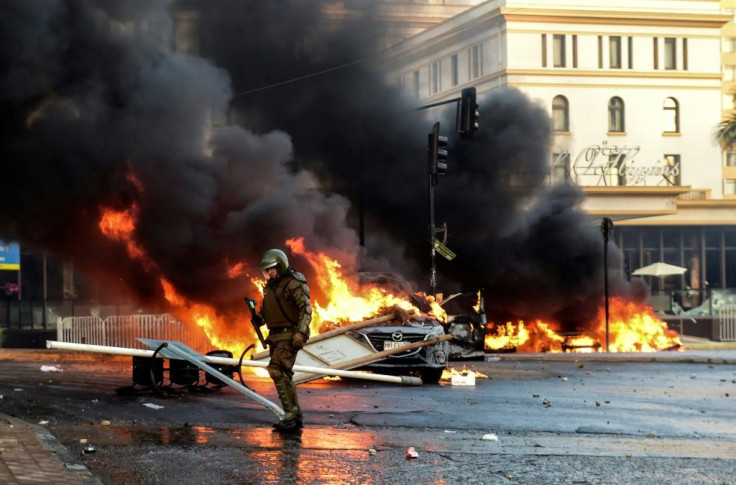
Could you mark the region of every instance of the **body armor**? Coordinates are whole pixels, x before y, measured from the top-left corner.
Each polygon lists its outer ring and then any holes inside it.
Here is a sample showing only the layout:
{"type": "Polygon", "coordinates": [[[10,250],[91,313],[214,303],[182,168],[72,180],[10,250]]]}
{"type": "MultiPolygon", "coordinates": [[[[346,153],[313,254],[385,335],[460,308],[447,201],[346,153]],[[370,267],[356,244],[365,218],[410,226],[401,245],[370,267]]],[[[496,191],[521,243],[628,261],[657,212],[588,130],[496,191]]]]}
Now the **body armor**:
{"type": "Polygon", "coordinates": [[[304,275],[289,268],[285,273],[269,281],[264,288],[261,314],[269,331],[269,339],[280,340],[281,335],[285,338],[291,338],[292,332],[299,332],[308,338],[312,311],[309,301],[309,290],[304,275]]]}

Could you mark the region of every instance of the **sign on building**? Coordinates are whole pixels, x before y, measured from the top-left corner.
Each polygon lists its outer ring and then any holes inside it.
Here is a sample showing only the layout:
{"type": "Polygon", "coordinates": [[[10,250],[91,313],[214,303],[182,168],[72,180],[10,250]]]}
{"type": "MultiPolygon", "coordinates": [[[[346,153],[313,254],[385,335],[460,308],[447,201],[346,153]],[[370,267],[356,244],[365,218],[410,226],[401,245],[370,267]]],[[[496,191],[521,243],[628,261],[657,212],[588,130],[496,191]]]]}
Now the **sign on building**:
{"type": "Polygon", "coordinates": [[[18,243],[7,243],[0,240],[0,270],[20,270],[20,248],[18,243]]]}

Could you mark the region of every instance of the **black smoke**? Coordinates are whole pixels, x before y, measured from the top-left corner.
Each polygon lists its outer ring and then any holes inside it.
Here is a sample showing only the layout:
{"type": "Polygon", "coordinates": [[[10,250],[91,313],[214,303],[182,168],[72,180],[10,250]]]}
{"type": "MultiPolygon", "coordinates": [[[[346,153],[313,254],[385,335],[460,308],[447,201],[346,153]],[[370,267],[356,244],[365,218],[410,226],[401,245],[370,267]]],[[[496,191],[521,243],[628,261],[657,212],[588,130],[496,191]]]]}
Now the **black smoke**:
{"type": "MultiPolygon", "coordinates": [[[[440,291],[483,287],[490,312],[550,318],[569,324],[587,321],[600,305],[602,290],[602,238],[596,224],[579,211],[582,193],[572,185],[544,186],[551,130],[545,110],[516,90],[503,90],[481,98],[481,128],[474,140],[461,142],[454,135],[454,108],[415,111],[418,104],[386,81],[375,53],[381,25],[367,5],[343,18],[323,14],[331,2],[222,0],[196,3],[199,57],[176,53],[172,16],[192,4],[166,1],[14,0],[0,4],[1,121],[0,132],[4,175],[0,211],[0,235],[72,260],[107,284],[119,286],[141,302],[157,302],[162,294],[156,276],[126,257],[122,246],[101,236],[97,227],[102,207],[123,209],[135,202],[141,213],[135,236],[164,274],[184,295],[225,309],[240,299],[244,284],[227,279],[227,265],[239,261],[257,262],[262,251],[295,237],[304,237],[308,249],[340,251],[350,269],[396,272],[427,291],[429,262],[426,139],[433,122],[440,120],[443,133],[451,136],[450,169],[436,187],[437,221],[449,224],[448,244],[459,256],[452,262],[438,261],[440,291]]],[[[614,270],[613,291],[631,296],[631,289],[614,270]]],[[[620,255],[611,250],[614,268],[620,255]]]]}

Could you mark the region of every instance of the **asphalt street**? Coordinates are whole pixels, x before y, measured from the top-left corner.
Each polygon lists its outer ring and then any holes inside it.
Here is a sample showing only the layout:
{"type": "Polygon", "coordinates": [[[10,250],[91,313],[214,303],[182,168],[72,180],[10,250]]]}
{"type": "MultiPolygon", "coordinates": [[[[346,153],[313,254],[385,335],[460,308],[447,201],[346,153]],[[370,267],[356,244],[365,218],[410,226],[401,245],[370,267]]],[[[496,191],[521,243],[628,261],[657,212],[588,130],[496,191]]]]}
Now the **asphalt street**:
{"type": "MultiPolygon", "coordinates": [[[[488,356],[485,362],[453,362],[452,367],[480,372],[475,387],[458,387],[445,382],[437,386],[408,387],[360,380],[321,380],[298,387],[307,423],[302,434],[282,436],[271,431],[274,414],[230,389],[206,392],[183,391],[165,399],[150,393],[121,396],[114,389],[131,384],[129,359],[44,351],[0,350],[0,411],[50,434],[65,453],[59,453],[70,465],[81,466],[104,484],[315,483],[588,483],[593,484],[736,483],[736,350],[707,348],[654,354],[586,355],[557,354],[488,356]],[[407,459],[407,448],[414,447],[419,456],[407,459]]],[[[247,383],[263,396],[277,400],[268,379],[246,375],[247,383]]]]}

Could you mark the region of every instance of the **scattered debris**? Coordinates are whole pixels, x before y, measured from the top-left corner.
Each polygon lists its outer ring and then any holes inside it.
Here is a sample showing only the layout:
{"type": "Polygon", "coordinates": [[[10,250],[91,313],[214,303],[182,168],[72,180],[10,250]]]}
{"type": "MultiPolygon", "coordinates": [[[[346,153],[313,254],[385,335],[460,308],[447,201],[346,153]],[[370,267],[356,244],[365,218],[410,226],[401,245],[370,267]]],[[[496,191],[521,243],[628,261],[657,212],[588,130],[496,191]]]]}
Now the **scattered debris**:
{"type": "Polygon", "coordinates": [[[454,430],[449,430],[445,429],[444,432],[447,433],[455,433],[458,431],[454,430]]]}
{"type": "Polygon", "coordinates": [[[567,381],[568,379],[568,377],[564,376],[560,376],[559,378],[563,381],[567,381]]]}
{"type": "Polygon", "coordinates": [[[156,410],[165,408],[164,407],[164,406],[153,403],[147,402],[142,403],[142,405],[152,409],[156,409],[156,410]]]}
{"type": "Polygon", "coordinates": [[[79,440],[80,444],[87,444],[88,440],[86,438],[82,438],[79,440]]]}
{"type": "Polygon", "coordinates": [[[46,425],[50,422],[47,420],[42,420],[37,424],[42,425],[46,425]]]}
{"type": "Polygon", "coordinates": [[[551,406],[551,402],[546,398],[544,398],[542,402],[542,403],[545,407],[549,407],[551,406]]]}
{"type": "Polygon", "coordinates": [[[101,426],[110,426],[111,424],[112,423],[108,420],[101,420],[100,423],[101,426]]]}
{"type": "Polygon", "coordinates": [[[541,396],[538,394],[532,394],[532,397],[534,398],[538,398],[541,396]]]}
{"type": "Polygon", "coordinates": [[[451,386],[475,386],[476,382],[476,377],[474,372],[469,371],[465,374],[461,373],[461,374],[452,375],[451,380],[451,386]]]}
{"type": "Polygon", "coordinates": [[[406,458],[409,459],[414,459],[418,458],[418,453],[415,449],[414,447],[409,447],[406,451],[406,458]]]}
{"type": "Polygon", "coordinates": [[[378,452],[377,451],[374,447],[370,447],[372,448],[368,448],[370,449],[368,450],[370,455],[374,455],[378,452]]]}
{"type": "Polygon", "coordinates": [[[690,375],[691,380],[692,379],[696,379],[696,373],[695,375],[694,373],[690,375]]]}
{"type": "Polygon", "coordinates": [[[91,444],[87,444],[83,449],[83,454],[87,454],[96,452],[96,448],[91,444]]]}
{"type": "Polygon", "coordinates": [[[498,438],[496,434],[490,433],[489,434],[485,434],[482,439],[485,441],[498,441],[498,438]]]}
{"type": "Polygon", "coordinates": [[[43,372],[61,372],[64,370],[58,366],[56,366],[42,365],[40,369],[43,372]]]}

